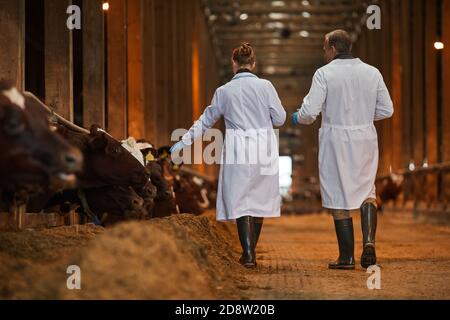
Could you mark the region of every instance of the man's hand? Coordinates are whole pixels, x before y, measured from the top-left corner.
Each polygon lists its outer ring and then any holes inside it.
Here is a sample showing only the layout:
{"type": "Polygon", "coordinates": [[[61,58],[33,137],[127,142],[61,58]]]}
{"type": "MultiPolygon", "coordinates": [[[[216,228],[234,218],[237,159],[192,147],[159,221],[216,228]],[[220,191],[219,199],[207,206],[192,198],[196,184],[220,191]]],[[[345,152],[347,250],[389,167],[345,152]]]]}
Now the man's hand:
{"type": "Polygon", "coordinates": [[[296,126],[300,124],[300,117],[298,112],[293,113],[295,114],[292,114],[291,120],[292,118],[292,123],[296,126]]]}
{"type": "Polygon", "coordinates": [[[178,151],[182,149],[186,146],[183,141],[179,141],[170,148],[170,153],[173,154],[173,153],[178,151]]]}

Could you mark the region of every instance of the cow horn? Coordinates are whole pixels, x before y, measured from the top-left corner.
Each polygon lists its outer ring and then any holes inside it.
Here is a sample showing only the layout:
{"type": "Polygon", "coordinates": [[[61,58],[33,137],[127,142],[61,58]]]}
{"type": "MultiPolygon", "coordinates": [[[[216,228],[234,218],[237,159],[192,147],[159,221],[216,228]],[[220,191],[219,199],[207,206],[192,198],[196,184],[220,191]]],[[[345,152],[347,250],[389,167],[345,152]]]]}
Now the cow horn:
{"type": "Polygon", "coordinates": [[[49,114],[50,115],[56,117],[59,123],[74,131],[80,132],[86,134],[90,134],[90,131],[84,128],[78,126],[67,120],[53,111],[51,108],[46,105],[38,98],[32,93],[25,90],[24,95],[27,97],[33,100],[45,109],[49,114]]]}

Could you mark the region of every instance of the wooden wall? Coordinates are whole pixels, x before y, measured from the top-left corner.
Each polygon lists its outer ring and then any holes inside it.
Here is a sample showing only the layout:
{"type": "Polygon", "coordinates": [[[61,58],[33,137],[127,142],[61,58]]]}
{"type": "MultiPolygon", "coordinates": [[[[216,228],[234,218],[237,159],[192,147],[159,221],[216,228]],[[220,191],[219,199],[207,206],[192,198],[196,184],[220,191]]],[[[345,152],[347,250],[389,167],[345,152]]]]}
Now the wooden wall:
{"type": "MultiPolygon", "coordinates": [[[[102,0],[42,0],[42,19],[32,21],[44,21],[43,29],[45,34],[41,39],[31,39],[36,47],[43,52],[43,74],[45,93],[36,92],[61,115],[72,121],[80,109],[83,115],[76,117],[86,127],[96,124],[106,128],[117,140],[131,136],[150,139],[156,146],[171,145],[170,136],[175,128],[188,128],[210,102],[215,90],[219,85],[219,72],[202,5],[200,0],[109,0],[109,11],[102,11],[102,0]],[[82,27],[80,41],[74,39],[74,32],[66,28],[67,9],[70,4],[80,5],[82,10],[82,27]],[[81,97],[74,96],[74,79],[81,79],[81,97]],[[81,68],[74,67],[74,58],[81,59],[81,68]],[[82,50],[75,50],[75,45],[82,45],[82,50]],[[82,51],[82,57],[75,56],[82,51]]],[[[25,36],[26,6],[31,0],[0,0],[0,39],[1,55],[0,66],[1,78],[11,79],[20,89],[25,89],[25,36]]],[[[30,63],[28,71],[34,73],[40,69],[30,66],[40,60],[33,59],[30,63]]]]}
{"type": "MultiPolygon", "coordinates": [[[[355,45],[355,52],[365,61],[378,67],[383,74],[393,99],[395,111],[394,117],[377,125],[380,139],[380,177],[389,174],[390,170],[397,171],[408,170],[411,163],[419,170],[426,163],[430,166],[450,161],[450,21],[448,17],[450,13],[450,0],[382,0],[382,30],[371,31],[363,27],[363,31],[355,45]],[[444,50],[435,50],[434,45],[435,41],[442,41],[445,45],[444,50]]],[[[409,173],[415,179],[407,179],[405,186],[405,201],[424,202],[449,201],[450,174],[443,170],[436,170],[424,173],[409,173]]]]}
{"type": "Polygon", "coordinates": [[[25,57],[25,0],[7,1],[9,0],[0,0],[0,46],[1,50],[0,69],[0,78],[8,79],[19,88],[23,88],[25,81],[24,69],[25,57]]]}

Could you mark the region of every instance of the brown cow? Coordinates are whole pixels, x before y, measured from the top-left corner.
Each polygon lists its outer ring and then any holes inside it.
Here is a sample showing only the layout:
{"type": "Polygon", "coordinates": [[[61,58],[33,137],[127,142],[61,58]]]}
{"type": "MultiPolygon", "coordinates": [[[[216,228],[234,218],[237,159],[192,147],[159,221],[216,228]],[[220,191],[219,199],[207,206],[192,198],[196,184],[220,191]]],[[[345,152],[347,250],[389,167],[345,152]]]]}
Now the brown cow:
{"type": "Polygon", "coordinates": [[[74,209],[95,221],[100,222],[104,225],[109,225],[113,223],[130,219],[143,219],[147,214],[143,205],[145,201],[130,187],[128,188],[109,186],[82,190],[67,190],[57,194],[48,202],[47,206],[49,212],[57,212],[66,213],[74,209]]]}
{"type": "Polygon", "coordinates": [[[377,200],[378,206],[380,211],[382,211],[385,204],[390,201],[396,201],[403,191],[404,176],[392,173],[390,176],[377,183],[378,196],[377,200]]]}
{"type": "Polygon", "coordinates": [[[167,179],[167,175],[164,174],[163,168],[160,162],[155,160],[156,161],[149,161],[147,164],[147,168],[151,175],[151,179],[152,183],[156,186],[157,190],[157,195],[154,202],[154,207],[152,211],[152,217],[164,217],[179,213],[174,194],[173,185],[173,179],[167,179]]]}
{"type": "MultiPolygon", "coordinates": [[[[150,176],[145,167],[122,146],[120,142],[115,139],[97,126],[92,126],[90,132],[86,133],[79,131],[75,131],[62,125],[56,125],[57,132],[71,144],[78,147],[83,153],[85,159],[82,171],[78,175],[78,188],[87,193],[92,189],[96,189],[106,187],[116,187],[127,188],[132,187],[139,197],[144,199],[143,210],[149,216],[153,207],[154,189],[150,181],[150,176]]],[[[47,202],[51,199],[47,199],[44,201],[33,201],[34,205],[29,207],[29,212],[39,212],[48,206],[47,202]]],[[[92,198],[93,206],[97,205],[97,201],[92,198]]],[[[98,205],[106,203],[99,199],[98,205]]],[[[64,198],[59,200],[69,201],[64,198]]],[[[54,200],[49,203],[55,204],[54,200]]],[[[107,208],[103,211],[107,213],[107,208]]]]}
{"type": "Polygon", "coordinates": [[[47,115],[45,111],[31,99],[21,94],[13,87],[4,81],[0,81],[0,147],[2,151],[0,155],[0,190],[2,190],[2,196],[8,198],[2,209],[10,205],[11,197],[22,203],[26,203],[29,196],[43,191],[44,187],[50,186],[54,188],[69,187],[74,185],[76,181],[75,173],[81,169],[82,163],[82,154],[58,135],[51,131],[47,115]]]}

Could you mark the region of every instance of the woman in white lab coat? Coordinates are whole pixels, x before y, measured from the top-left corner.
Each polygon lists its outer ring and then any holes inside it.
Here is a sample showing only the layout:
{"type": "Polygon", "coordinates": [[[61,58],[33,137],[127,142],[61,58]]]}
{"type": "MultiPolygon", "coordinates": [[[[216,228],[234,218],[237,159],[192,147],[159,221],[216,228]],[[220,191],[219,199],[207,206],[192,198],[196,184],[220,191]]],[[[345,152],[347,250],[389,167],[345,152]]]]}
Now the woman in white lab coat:
{"type": "Polygon", "coordinates": [[[274,218],[280,216],[281,197],[279,192],[278,147],[274,126],[278,127],[283,125],[286,119],[286,113],[274,87],[269,81],[261,79],[252,73],[256,63],[256,54],[250,45],[245,43],[233,51],[232,64],[235,75],[231,81],[221,87],[216,91],[211,104],[180,142],[174,145],[171,150],[172,155],[187,146],[192,145],[193,141],[214,125],[220,118],[224,117],[226,128],[224,147],[222,153],[222,162],[219,179],[217,205],[217,221],[236,221],[243,252],[240,262],[247,267],[256,267],[256,257],[255,250],[261,230],[264,218],[274,218]],[[258,157],[257,161],[249,160],[256,154],[266,154],[264,161],[258,157]]]}

